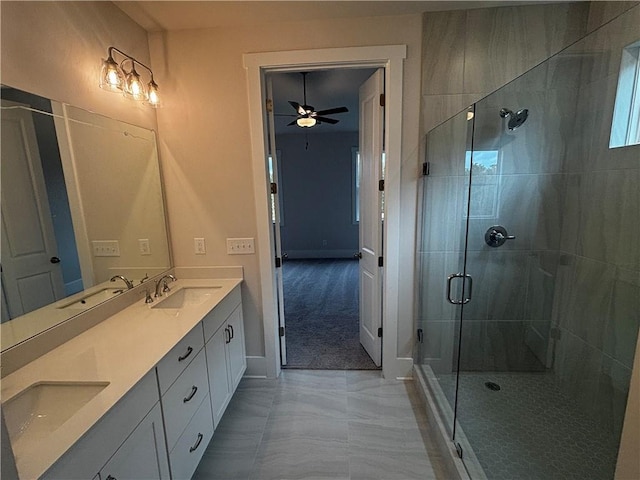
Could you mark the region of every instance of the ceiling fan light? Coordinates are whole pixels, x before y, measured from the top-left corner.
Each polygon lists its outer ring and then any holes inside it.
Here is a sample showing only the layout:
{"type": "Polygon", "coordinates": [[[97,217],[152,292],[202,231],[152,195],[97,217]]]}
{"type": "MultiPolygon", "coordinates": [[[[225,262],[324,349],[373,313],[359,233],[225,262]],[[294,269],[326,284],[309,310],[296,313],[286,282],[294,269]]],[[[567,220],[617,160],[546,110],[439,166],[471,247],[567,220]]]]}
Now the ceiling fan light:
{"type": "Polygon", "coordinates": [[[296,120],[296,124],[300,127],[307,128],[313,127],[317,122],[315,118],[311,117],[301,117],[296,120]]]}

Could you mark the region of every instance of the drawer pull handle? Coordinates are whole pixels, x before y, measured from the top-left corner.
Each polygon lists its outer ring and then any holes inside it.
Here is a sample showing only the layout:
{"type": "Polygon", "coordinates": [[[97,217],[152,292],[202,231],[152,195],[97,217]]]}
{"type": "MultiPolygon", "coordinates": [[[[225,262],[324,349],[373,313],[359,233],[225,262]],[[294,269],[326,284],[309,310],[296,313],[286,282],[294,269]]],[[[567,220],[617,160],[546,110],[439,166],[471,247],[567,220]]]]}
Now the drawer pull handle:
{"type": "Polygon", "coordinates": [[[228,327],[230,330],[230,342],[234,337],[234,330],[232,325],[228,325],[228,327]]]}
{"type": "Polygon", "coordinates": [[[183,356],[179,356],[178,359],[179,363],[180,362],[184,360],[189,357],[192,352],[193,352],[193,348],[190,346],[189,346],[186,352],[183,356]]]}
{"type": "Polygon", "coordinates": [[[188,402],[193,398],[196,393],[198,389],[196,386],[192,386],[192,389],[189,395],[183,399],[183,403],[187,403],[188,402]]]}
{"type": "Polygon", "coordinates": [[[191,453],[196,450],[199,446],[203,438],[203,434],[202,433],[198,433],[198,437],[196,443],[191,447],[190,448],[190,453],[191,453]]]}
{"type": "Polygon", "coordinates": [[[108,475],[106,478],[106,480],[117,480],[116,477],[111,476],[113,475],[108,475]]]}

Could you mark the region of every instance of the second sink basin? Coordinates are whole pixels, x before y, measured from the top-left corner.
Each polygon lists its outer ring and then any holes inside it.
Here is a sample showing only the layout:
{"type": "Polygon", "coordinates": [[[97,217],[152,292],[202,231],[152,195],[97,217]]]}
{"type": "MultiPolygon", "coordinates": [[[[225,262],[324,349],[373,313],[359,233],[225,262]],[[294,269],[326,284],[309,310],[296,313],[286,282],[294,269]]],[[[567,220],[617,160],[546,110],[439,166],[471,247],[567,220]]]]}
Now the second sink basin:
{"type": "Polygon", "coordinates": [[[212,287],[184,287],[172,293],[164,299],[152,305],[151,308],[168,309],[179,309],[189,305],[195,306],[203,303],[213,295],[218,292],[221,287],[216,286],[212,287]]]}
{"type": "Polygon", "coordinates": [[[63,309],[80,310],[86,310],[114,297],[123,291],[122,289],[110,288],[104,288],[78,299],[57,308],[63,309]]]}
{"type": "Polygon", "coordinates": [[[80,383],[66,382],[62,383],[54,382],[42,382],[30,386],[3,404],[3,409],[7,428],[14,450],[19,450],[19,446],[23,441],[30,443],[46,437],[68,420],[72,415],[93,398],[109,384],[108,382],[87,382],[80,383]]]}

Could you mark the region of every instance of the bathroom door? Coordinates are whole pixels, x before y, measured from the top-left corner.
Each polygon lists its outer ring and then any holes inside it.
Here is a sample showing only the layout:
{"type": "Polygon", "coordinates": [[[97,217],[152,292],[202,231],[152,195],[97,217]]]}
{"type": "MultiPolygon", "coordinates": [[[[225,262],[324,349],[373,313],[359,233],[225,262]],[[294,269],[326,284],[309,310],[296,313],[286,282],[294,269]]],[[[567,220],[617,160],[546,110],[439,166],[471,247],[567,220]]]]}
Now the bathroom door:
{"type": "MultiPolygon", "coordinates": [[[[2,177],[11,181],[3,182],[1,194],[2,228],[2,281],[10,317],[15,318],[64,297],[64,288],[53,227],[35,129],[30,111],[24,109],[14,108],[2,110],[2,137],[1,141],[2,177]]],[[[2,100],[3,107],[21,105],[2,100]]]]}
{"type": "Polygon", "coordinates": [[[268,161],[268,167],[270,187],[270,195],[271,217],[273,228],[274,241],[275,275],[275,283],[276,289],[280,347],[281,366],[287,365],[286,344],[286,337],[282,264],[283,258],[281,244],[280,218],[281,218],[279,197],[278,192],[279,187],[278,182],[279,177],[278,172],[278,152],[276,148],[274,115],[273,106],[273,95],[272,80],[271,76],[266,76],[267,90],[267,114],[268,144],[269,148],[268,161]]]}
{"type": "Polygon", "coordinates": [[[359,317],[360,342],[377,366],[382,366],[382,343],[381,339],[382,313],[382,225],[383,193],[379,187],[382,176],[383,134],[383,107],[380,101],[384,88],[384,69],[378,69],[360,88],[360,98],[359,147],[361,167],[360,187],[359,192],[360,218],[359,225],[360,251],[359,274],[359,292],[360,298],[359,317]]]}

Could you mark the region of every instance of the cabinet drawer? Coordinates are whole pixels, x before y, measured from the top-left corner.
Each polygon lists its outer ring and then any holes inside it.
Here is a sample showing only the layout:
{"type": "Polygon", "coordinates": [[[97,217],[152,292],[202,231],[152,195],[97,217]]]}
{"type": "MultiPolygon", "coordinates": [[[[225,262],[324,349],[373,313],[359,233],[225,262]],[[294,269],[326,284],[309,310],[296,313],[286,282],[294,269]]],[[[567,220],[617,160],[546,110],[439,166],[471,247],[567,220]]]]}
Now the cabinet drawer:
{"type": "Polygon", "coordinates": [[[169,455],[173,480],[177,480],[190,479],[195,471],[213,435],[213,423],[209,398],[208,395],[202,402],[199,408],[176,443],[169,455]]]}
{"type": "Polygon", "coordinates": [[[157,366],[157,372],[161,395],[164,394],[180,374],[191,362],[204,345],[204,341],[201,324],[199,323],[160,361],[157,366]]]}
{"type": "Polygon", "coordinates": [[[202,349],[189,366],[178,378],[161,399],[165,421],[168,449],[171,450],[204,399],[208,394],[209,387],[207,374],[205,353],[202,349]]]}
{"type": "Polygon", "coordinates": [[[205,342],[206,340],[208,342],[213,335],[222,325],[228,317],[236,308],[241,302],[241,287],[239,284],[234,290],[227,295],[212,311],[208,313],[202,321],[204,329],[205,342]]]}

